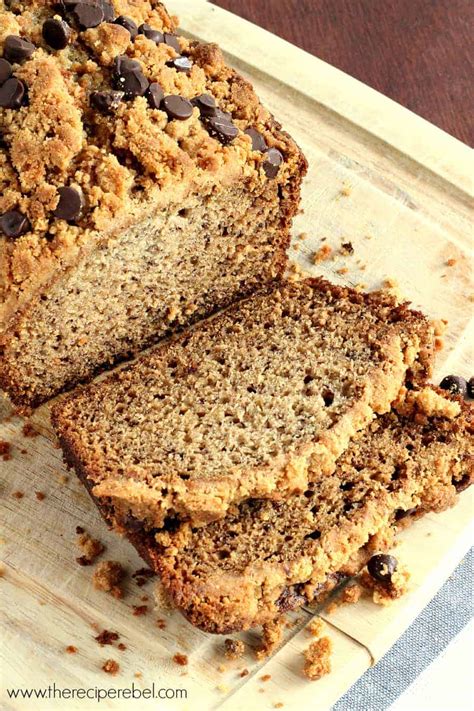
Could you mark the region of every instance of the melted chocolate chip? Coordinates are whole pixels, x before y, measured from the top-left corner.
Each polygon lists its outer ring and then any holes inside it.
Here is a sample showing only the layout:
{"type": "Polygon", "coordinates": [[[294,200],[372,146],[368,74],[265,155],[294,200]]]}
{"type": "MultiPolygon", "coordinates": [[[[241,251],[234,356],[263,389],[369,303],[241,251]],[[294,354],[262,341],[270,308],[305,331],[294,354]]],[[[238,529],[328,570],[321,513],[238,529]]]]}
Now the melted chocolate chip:
{"type": "Polygon", "coordinates": [[[101,5],[90,2],[78,2],[74,7],[72,14],[78,23],[80,28],[83,30],[96,27],[104,21],[105,17],[104,10],[101,5]]]}
{"type": "Polygon", "coordinates": [[[13,63],[19,62],[30,57],[36,49],[32,43],[18,36],[10,35],[6,37],[4,44],[4,58],[13,63]]]}
{"type": "Polygon", "coordinates": [[[62,50],[67,46],[71,35],[71,30],[68,24],[64,20],[48,19],[43,23],[42,30],[42,35],[45,42],[54,50],[62,50]]]}
{"type": "Polygon", "coordinates": [[[376,580],[383,583],[390,583],[392,575],[396,571],[398,564],[397,559],[393,556],[386,554],[379,554],[372,557],[367,564],[367,568],[370,575],[376,580]]]}
{"type": "Polygon", "coordinates": [[[191,100],[192,104],[200,110],[201,116],[206,117],[213,116],[216,114],[217,108],[215,100],[213,96],[208,94],[201,94],[191,100]]]}
{"type": "Polygon", "coordinates": [[[167,66],[173,67],[179,72],[189,74],[193,65],[193,63],[188,57],[180,56],[167,63],[167,66]]]}
{"type": "Polygon", "coordinates": [[[165,96],[162,103],[163,107],[170,119],[183,120],[190,118],[193,112],[193,106],[190,101],[178,95],[165,96]]]}
{"type": "Polygon", "coordinates": [[[279,150],[275,148],[270,148],[266,155],[266,159],[263,164],[263,168],[265,173],[268,178],[274,178],[278,174],[280,166],[284,160],[283,156],[279,150]]]}
{"type": "Polygon", "coordinates": [[[148,88],[149,84],[141,69],[140,63],[136,60],[131,59],[125,56],[118,56],[115,60],[113,78],[115,87],[124,92],[125,98],[132,99],[135,97],[144,95],[148,88]]]}
{"type": "Polygon", "coordinates": [[[159,109],[162,101],[164,98],[164,92],[160,84],[156,82],[149,85],[146,95],[150,107],[154,109],[159,109]]]}
{"type": "Polygon", "coordinates": [[[58,188],[59,198],[59,202],[53,213],[56,218],[71,221],[78,219],[82,213],[84,205],[83,197],[80,191],[75,188],[66,186],[58,188]]]}
{"type": "Polygon", "coordinates": [[[21,81],[14,77],[7,79],[0,88],[0,108],[17,109],[21,106],[26,94],[25,85],[21,81]]]}
{"type": "Polygon", "coordinates": [[[100,91],[98,92],[93,92],[90,97],[90,101],[91,105],[102,113],[107,114],[113,114],[117,109],[124,96],[123,91],[100,91]]]}
{"type": "Polygon", "coordinates": [[[268,147],[264,138],[261,133],[260,133],[254,128],[248,128],[244,133],[250,137],[252,141],[252,150],[262,152],[262,153],[267,151],[268,147]]]}
{"type": "Polygon", "coordinates": [[[164,33],[163,38],[164,43],[171,47],[172,47],[179,55],[181,51],[179,42],[177,36],[171,33],[164,33]]]}
{"type": "Polygon", "coordinates": [[[11,77],[12,73],[12,67],[10,63],[6,59],[0,58],[0,86],[11,77]]]}
{"type": "Polygon", "coordinates": [[[206,125],[211,136],[218,139],[224,146],[232,142],[238,134],[238,128],[232,123],[232,119],[230,115],[217,109],[214,115],[206,119],[206,125]]]}
{"type": "Polygon", "coordinates": [[[11,210],[0,216],[0,229],[6,237],[13,239],[18,237],[30,230],[31,226],[27,217],[17,210],[11,210]]]}
{"type": "Polygon", "coordinates": [[[467,393],[467,382],[463,377],[454,375],[451,375],[444,377],[440,384],[440,388],[447,391],[452,394],[458,394],[465,397],[467,393]]]}
{"type": "Polygon", "coordinates": [[[138,33],[144,35],[148,39],[152,40],[157,44],[164,42],[164,36],[162,32],[153,28],[146,23],[144,23],[138,27],[138,33]]]}
{"type": "Polygon", "coordinates": [[[132,19],[125,16],[120,16],[114,20],[114,23],[119,25],[123,27],[129,31],[132,40],[134,40],[138,33],[138,28],[136,24],[132,19]]]}

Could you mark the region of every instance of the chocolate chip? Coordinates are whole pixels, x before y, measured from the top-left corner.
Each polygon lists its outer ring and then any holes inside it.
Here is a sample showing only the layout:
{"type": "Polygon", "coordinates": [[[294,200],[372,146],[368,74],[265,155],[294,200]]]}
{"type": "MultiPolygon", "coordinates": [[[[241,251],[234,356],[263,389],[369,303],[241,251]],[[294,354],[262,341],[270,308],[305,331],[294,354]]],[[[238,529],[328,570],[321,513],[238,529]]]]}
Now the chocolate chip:
{"type": "Polygon", "coordinates": [[[25,96],[25,85],[21,81],[14,77],[7,79],[0,88],[0,108],[17,109],[21,106],[25,96]]]}
{"type": "Polygon", "coordinates": [[[213,116],[216,114],[217,108],[215,100],[213,96],[208,94],[201,94],[191,100],[192,104],[198,108],[199,108],[201,115],[205,117],[213,116]]]}
{"type": "Polygon", "coordinates": [[[164,97],[164,92],[160,84],[156,82],[149,85],[146,95],[150,107],[154,109],[159,109],[162,101],[164,97]]]}
{"type": "Polygon", "coordinates": [[[81,215],[83,210],[84,204],[83,196],[79,190],[75,188],[66,186],[58,188],[59,198],[59,202],[53,213],[56,218],[71,221],[78,219],[81,215]]]}
{"type": "Polygon", "coordinates": [[[444,377],[440,384],[440,388],[447,391],[452,394],[459,394],[465,397],[467,393],[467,382],[463,377],[454,375],[451,375],[444,377]]]}
{"type": "Polygon", "coordinates": [[[183,120],[190,118],[193,112],[193,106],[191,102],[183,97],[178,95],[165,96],[162,103],[163,107],[170,119],[183,120]]]}
{"type": "Polygon", "coordinates": [[[467,385],[467,395],[470,399],[474,399],[474,377],[471,377],[468,382],[467,385]]]}
{"type": "Polygon", "coordinates": [[[138,28],[135,22],[131,19],[127,17],[122,15],[115,19],[114,23],[119,25],[123,27],[129,31],[132,41],[137,36],[138,32],[138,28]]]}
{"type": "Polygon", "coordinates": [[[164,43],[173,48],[179,55],[181,51],[179,42],[177,36],[171,33],[164,33],[163,38],[164,43]]]}
{"type": "Polygon", "coordinates": [[[27,217],[17,210],[11,210],[0,216],[0,230],[9,238],[17,238],[31,229],[30,223],[27,217]]]}
{"type": "Polygon", "coordinates": [[[238,129],[232,122],[230,115],[217,109],[215,115],[206,119],[206,125],[211,136],[218,139],[224,146],[232,142],[238,134],[238,129]]]}
{"type": "Polygon", "coordinates": [[[0,86],[11,77],[12,73],[12,67],[10,63],[6,59],[0,58],[0,86]]]}
{"type": "Polygon", "coordinates": [[[113,22],[115,17],[115,11],[111,3],[106,0],[97,0],[98,3],[103,11],[104,17],[104,22],[113,22]]]}
{"type": "Polygon", "coordinates": [[[138,28],[138,33],[144,35],[148,39],[152,40],[157,44],[164,42],[164,37],[163,33],[158,30],[154,29],[146,23],[142,23],[138,28]]]}
{"type": "Polygon", "coordinates": [[[10,35],[6,37],[4,44],[4,58],[12,63],[19,62],[30,57],[36,49],[32,43],[18,36],[10,35]]]}
{"type": "Polygon", "coordinates": [[[460,493],[466,489],[471,485],[471,476],[469,473],[465,473],[459,480],[452,479],[452,483],[458,493],[460,493]]]}
{"type": "Polygon", "coordinates": [[[252,150],[262,152],[262,153],[267,151],[268,147],[264,138],[261,133],[260,133],[254,128],[248,128],[244,133],[250,137],[252,141],[252,150]]]}
{"type": "Polygon", "coordinates": [[[42,34],[44,40],[53,50],[63,50],[68,44],[71,32],[69,25],[64,20],[48,19],[43,23],[42,34]]]}
{"type": "Polygon", "coordinates": [[[287,612],[296,608],[302,605],[307,599],[302,595],[293,587],[289,588],[288,587],[283,589],[283,590],[276,602],[276,605],[281,613],[287,612]]]}
{"type": "Polygon", "coordinates": [[[91,105],[102,113],[107,114],[113,114],[117,109],[124,96],[123,91],[101,91],[99,92],[93,92],[90,97],[91,105]]]}
{"type": "Polygon", "coordinates": [[[125,98],[132,99],[135,97],[144,95],[148,88],[149,84],[141,69],[140,63],[136,60],[131,59],[123,55],[115,58],[115,63],[113,77],[115,87],[124,92],[125,98]]]}
{"type": "Polygon", "coordinates": [[[390,583],[392,575],[397,570],[398,562],[396,558],[387,554],[379,554],[372,557],[367,564],[367,568],[370,575],[376,580],[383,583],[390,583]]]}
{"type": "Polygon", "coordinates": [[[334,400],[334,392],[327,388],[324,388],[322,392],[322,396],[325,406],[329,406],[333,404],[334,400]]]}
{"type": "Polygon", "coordinates": [[[104,21],[104,9],[99,4],[95,4],[91,2],[78,2],[74,7],[72,14],[77,21],[81,29],[83,30],[96,27],[104,21]]]}
{"type": "Polygon", "coordinates": [[[189,74],[193,65],[193,63],[188,57],[180,56],[167,63],[167,66],[173,67],[179,72],[189,74]]]}
{"type": "Polygon", "coordinates": [[[263,164],[263,168],[265,173],[268,178],[274,178],[278,174],[280,166],[284,160],[283,156],[279,150],[275,148],[270,148],[266,155],[266,159],[263,164]]]}

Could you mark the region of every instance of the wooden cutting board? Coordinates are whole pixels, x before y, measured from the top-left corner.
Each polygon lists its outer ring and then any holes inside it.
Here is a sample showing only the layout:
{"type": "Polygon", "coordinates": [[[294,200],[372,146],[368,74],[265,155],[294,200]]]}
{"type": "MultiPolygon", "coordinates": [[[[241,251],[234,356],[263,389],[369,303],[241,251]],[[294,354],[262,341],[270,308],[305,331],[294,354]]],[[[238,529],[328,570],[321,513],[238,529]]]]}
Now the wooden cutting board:
{"type": "MultiPolygon", "coordinates": [[[[98,687],[110,689],[161,687],[186,690],[187,699],[140,701],[101,700],[101,708],[270,709],[283,702],[285,709],[328,709],[367,668],[384,654],[423,608],[467,551],[471,538],[472,492],[465,492],[455,510],[427,517],[402,534],[397,555],[412,572],[409,594],[385,609],[365,601],[324,616],[334,643],[333,673],[315,684],[301,678],[302,654],[312,639],[305,628],[314,613],[303,609],[293,616],[280,651],[261,665],[250,654],[232,663],[223,658],[223,640],[193,629],[180,615],[163,607],[152,610],[152,582],[140,588],[129,578],[121,601],[92,588],[92,568],[78,566],[75,527],[80,525],[107,544],[102,559],[120,560],[131,573],[143,565],[127,542],[108,532],[80,483],[65,470],[50,431],[47,406],[38,410],[33,421],[42,434],[25,439],[20,419],[8,416],[9,406],[3,400],[0,438],[12,444],[12,460],[1,463],[2,525],[0,552],[6,567],[0,579],[2,602],[1,674],[1,709],[38,709],[38,701],[9,700],[4,687],[98,687]],[[118,632],[127,650],[99,646],[94,637],[103,627],[118,632]],[[100,670],[108,657],[119,662],[120,672],[113,677],[100,670]],[[188,654],[188,666],[178,666],[172,659],[176,651],[188,654]],[[132,606],[148,604],[148,614],[134,617],[132,606]],[[68,644],[77,648],[77,654],[66,654],[68,644]],[[35,490],[46,494],[43,501],[36,499],[35,490]],[[160,630],[156,619],[165,619],[166,627],[160,630]],[[12,494],[26,492],[20,500],[12,494]]],[[[378,288],[385,279],[397,280],[399,291],[434,318],[449,320],[444,349],[439,355],[435,380],[450,371],[470,376],[474,338],[472,263],[472,154],[465,145],[350,77],[259,28],[201,0],[170,0],[169,7],[181,16],[183,31],[204,40],[219,40],[231,63],[254,83],[265,102],[300,144],[311,164],[303,195],[303,211],[295,222],[292,257],[307,273],[324,275],[337,282],[378,288]],[[312,256],[324,245],[332,246],[334,258],[314,265],[312,256]],[[340,255],[340,245],[351,242],[354,254],[340,255]]],[[[42,702],[42,708],[96,708],[96,701],[49,701],[42,702]]],[[[242,636],[252,646],[258,639],[254,633],[242,636]]]]}

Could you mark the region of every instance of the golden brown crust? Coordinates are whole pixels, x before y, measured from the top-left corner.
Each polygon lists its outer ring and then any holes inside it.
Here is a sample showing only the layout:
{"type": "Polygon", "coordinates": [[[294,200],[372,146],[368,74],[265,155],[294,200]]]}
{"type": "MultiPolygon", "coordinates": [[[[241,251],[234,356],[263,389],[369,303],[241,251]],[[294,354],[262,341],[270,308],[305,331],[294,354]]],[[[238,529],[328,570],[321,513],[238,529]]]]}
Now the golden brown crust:
{"type": "MultiPolygon", "coordinates": [[[[268,179],[262,166],[266,155],[253,150],[245,129],[256,126],[270,146],[280,149],[286,158],[276,179],[287,194],[289,214],[296,210],[293,200],[306,166],[299,150],[259,102],[251,86],[226,65],[217,45],[202,45],[179,37],[180,50],[194,62],[189,76],[165,65],[178,54],[169,44],[157,44],[139,34],[132,44],[127,29],[109,22],[79,33],[73,28],[71,42],[65,50],[52,51],[40,36],[43,20],[55,16],[50,4],[39,0],[21,2],[11,1],[8,10],[1,1],[0,57],[6,35],[18,34],[31,40],[37,48],[30,58],[14,67],[15,74],[28,88],[29,105],[16,110],[0,109],[0,128],[4,144],[0,151],[0,215],[15,208],[29,217],[32,229],[15,240],[0,237],[0,332],[5,329],[39,290],[45,289],[60,272],[72,265],[89,250],[138,219],[194,191],[210,194],[240,180],[251,190],[261,191],[268,179]],[[189,99],[203,93],[213,94],[220,108],[230,113],[240,133],[231,145],[223,145],[212,137],[200,119],[198,108],[187,121],[168,120],[165,111],[150,108],[145,97],[122,102],[112,117],[90,108],[91,91],[111,89],[111,65],[116,55],[124,54],[139,61],[148,80],[160,82],[165,94],[179,94],[189,99]],[[74,225],[51,215],[58,202],[58,188],[65,185],[81,189],[87,206],[83,217],[74,225]],[[290,177],[297,175],[296,185],[290,186],[290,177]]],[[[144,0],[112,0],[115,12],[164,32],[175,32],[178,21],[168,15],[161,3],[144,0]]]]}

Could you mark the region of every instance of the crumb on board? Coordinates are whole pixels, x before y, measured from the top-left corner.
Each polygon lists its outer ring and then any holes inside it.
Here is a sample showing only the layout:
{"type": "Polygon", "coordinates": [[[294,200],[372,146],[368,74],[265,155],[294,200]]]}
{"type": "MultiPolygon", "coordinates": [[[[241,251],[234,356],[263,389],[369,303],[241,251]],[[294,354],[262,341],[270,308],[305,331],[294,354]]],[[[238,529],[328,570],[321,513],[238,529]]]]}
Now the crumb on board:
{"type": "Polygon", "coordinates": [[[67,483],[69,480],[69,476],[64,474],[60,474],[59,477],[59,483],[63,485],[67,483]]]}
{"type": "Polygon", "coordinates": [[[349,271],[350,270],[346,267],[343,267],[336,270],[336,273],[340,275],[344,275],[348,273],[349,271]]]}
{"type": "Polygon", "coordinates": [[[256,656],[258,660],[262,660],[272,654],[281,642],[284,622],[283,618],[278,618],[271,622],[264,624],[262,628],[262,638],[260,646],[256,650],[256,656]]]}
{"type": "Polygon", "coordinates": [[[325,626],[324,622],[320,617],[316,617],[308,625],[307,629],[310,634],[315,637],[320,637],[325,626]]]}
{"type": "Polygon", "coordinates": [[[310,680],[314,681],[331,672],[331,665],[332,641],[327,637],[322,637],[310,645],[304,652],[305,663],[303,669],[303,674],[310,680]]]}
{"type": "Polygon", "coordinates": [[[312,262],[315,264],[325,261],[329,259],[332,253],[332,247],[328,245],[323,245],[317,250],[316,250],[312,257],[312,262]]]}
{"type": "Polygon", "coordinates": [[[249,675],[249,670],[247,668],[243,668],[245,669],[242,669],[239,675],[242,679],[243,678],[249,675]]]}
{"type": "Polygon", "coordinates": [[[225,673],[227,671],[227,667],[226,667],[222,664],[217,667],[217,671],[221,673],[225,673]]]}
{"type": "Polygon", "coordinates": [[[37,500],[39,501],[43,501],[46,497],[46,495],[41,491],[35,491],[35,495],[37,500]]]}
{"type": "Polygon", "coordinates": [[[401,597],[408,591],[408,584],[410,577],[409,571],[399,565],[388,579],[383,581],[374,579],[366,569],[360,576],[360,583],[364,589],[371,593],[373,602],[383,606],[389,605],[392,601],[401,597]]]}
{"type": "Polygon", "coordinates": [[[445,265],[449,267],[452,267],[456,265],[457,261],[455,258],[450,258],[446,260],[445,265]]]}
{"type": "Polygon", "coordinates": [[[106,629],[104,629],[94,638],[101,646],[112,645],[115,640],[116,642],[119,638],[119,634],[117,632],[113,632],[106,629]]]}
{"type": "Polygon", "coordinates": [[[272,678],[270,674],[265,674],[260,677],[260,680],[265,683],[266,682],[268,682],[272,678]]]}
{"type": "Polygon", "coordinates": [[[31,438],[37,437],[39,433],[33,426],[30,422],[25,422],[22,428],[22,432],[24,437],[31,438]]]}
{"type": "Polygon", "coordinates": [[[2,457],[3,461],[8,461],[12,459],[11,449],[12,449],[11,445],[8,441],[0,440],[0,456],[2,457]]]}
{"type": "Polygon", "coordinates": [[[147,614],[148,612],[148,607],[145,603],[144,605],[135,606],[132,606],[133,612],[132,614],[135,616],[143,616],[147,614]]]}
{"type": "Polygon", "coordinates": [[[156,572],[149,568],[144,567],[135,571],[131,576],[135,581],[138,587],[142,587],[152,578],[156,576],[156,572]]]}
{"type": "Polygon", "coordinates": [[[188,664],[188,658],[186,654],[181,653],[177,652],[173,657],[173,661],[178,665],[183,666],[187,666],[188,664]]]}
{"type": "Polygon", "coordinates": [[[346,255],[353,255],[354,253],[354,249],[353,245],[351,241],[349,241],[341,243],[340,252],[341,254],[346,255]]]}
{"type": "Polygon", "coordinates": [[[307,232],[303,232],[298,235],[297,234],[297,238],[301,241],[303,241],[307,239],[308,238],[308,234],[307,232]]]}
{"type": "Polygon", "coordinates": [[[272,706],[276,709],[279,709],[284,707],[284,704],[281,702],[277,702],[272,706]]]}
{"type": "Polygon", "coordinates": [[[399,285],[396,279],[392,277],[388,277],[384,279],[382,283],[384,288],[389,289],[394,289],[398,288],[399,285]]]}
{"type": "Polygon", "coordinates": [[[5,574],[6,570],[6,568],[4,564],[0,561],[0,577],[1,577],[5,574]]]}
{"type": "Polygon", "coordinates": [[[449,322],[445,319],[434,319],[433,321],[432,319],[432,324],[435,336],[443,336],[445,333],[447,329],[448,325],[449,322]]]}
{"type": "Polygon", "coordinates": [[[347,604],[353,604],[357,603],[361,596],[364,589],[356,582],[352,582],[347,585],[343,590],[340,597],[342,603],[347,604]]]}
{"type": "Polygon", "coordinates": [[[123,643],[119,643],[117,646],[117,648],[121,651],[125,651],[127,648],[125,644],[123,643]]]}
{"type": "Polygon", "coordinates": [[[23,498],[24,496],[24,492],[17,490],[12,493],[12,495],[13,497],[19,500],[23,498]]]}
{"type": "Polygon", "coordinates": [[[156,621],[156,623],[159,629],[164,630],[166,627],[166,622],[162,618],[158,618],[156,621]]]}
{"type": "Polygon", "coordinates": [[[143,675],[142,672],[138,672],[140,671],[136,672],[135,671],[134,676],[136,678],[141,679],[143,675]]]}
{"type": "Polygon", "coordinates": [[[78,650],[77,649],[74,645],[68,645],[65,649],[66,653],[69,654],[76,654],[78,650]]]}
{"type": "Polygon", "coordinates": [[[107,659],[103,664],[101,668],[105,672],[111,675],[115,675],[118,673],[119,669],[119,665],[116,661],[111,659],[107,659]]]}
{"type": "Polygon", "coordinates": [[[92,561],[88,558],[85,556],[78,556],[80,557],[76,557],[76,561],[79,565],[83,567],[92,565],[92,561]]]}
{"type": "Polygon", "coordinates": [[[140,599],[142,602],[146,602],[149,601],[149,597],[148,595],[144,595],[140,597],[140,599]]]}
{"type": "Polygon", "coordinates": [[[122,597],[123,593],[120,587],[120,583],[125,576],[125,571],[123,567],[119,562],[107,560],[109,561],[103,561],[98,564],[93,575],[93,584],[96,589],[109,593],[115,597],[118,598],[122,597]]]}
{"type": "Polygon", "coordinates": [[[81,535],[84,534],[85,530],[83,527],[78,525],[75,530],[77,535],[81,535]]]}
{"type": "Polygon", "coordinates": [[[437,336],[434,340],[434,348],[435,352],[439,352],[443,350],[445,345],[444,340],[442,337],[437,336]]]}
{"type": "Polygon", "coordinates": [[[92,537],[85,531],[79,535],[78,540],[78,545],[81,549],[85,558],[92,562],[100,555],[105,551],[105,547],[101,541],[92,537]]]}
{"type": "Polygon", "coordinates": [[[352,189],[351,185],[345,183],[339,192],[339,196],[343,197],[347,197],[351,195],[352,191],[352,189]]]}
{"type": "Polygon", "coordinates": [[[225,639],[224,644],[225,651],[224,652],[225,657],[230,660],[234,660],[242,657],[245,651],[245,643],[241,640],[236,640],[228,638],[229,639],[225,639]]]}

